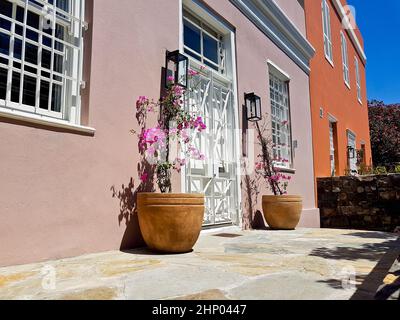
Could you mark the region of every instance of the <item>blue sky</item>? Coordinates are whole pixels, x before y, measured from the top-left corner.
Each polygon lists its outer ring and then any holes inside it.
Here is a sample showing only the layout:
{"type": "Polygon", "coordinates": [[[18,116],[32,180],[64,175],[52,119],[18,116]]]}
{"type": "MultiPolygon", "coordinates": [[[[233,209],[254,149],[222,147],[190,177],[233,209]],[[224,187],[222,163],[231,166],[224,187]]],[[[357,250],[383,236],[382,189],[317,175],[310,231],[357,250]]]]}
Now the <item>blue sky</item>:
{"type": "Polygon", "coordinates": [[[356,11],[356,19],[365,41],[365,49],[368,60],[367,63],[367,76],[368,98],[382,100],[387,103],[400,103],[400,0],[383,0],[379,1],[369,0],[348,0],[348,4],[354,6],[356,11]]]}

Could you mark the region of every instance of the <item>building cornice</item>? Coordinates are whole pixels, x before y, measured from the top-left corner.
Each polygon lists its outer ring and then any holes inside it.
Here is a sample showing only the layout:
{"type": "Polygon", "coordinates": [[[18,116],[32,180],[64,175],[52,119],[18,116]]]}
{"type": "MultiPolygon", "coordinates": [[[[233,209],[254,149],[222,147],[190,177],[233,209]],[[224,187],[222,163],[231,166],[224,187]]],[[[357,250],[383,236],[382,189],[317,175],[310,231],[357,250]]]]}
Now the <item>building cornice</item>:
{"type": "Polygon", "coordinates": [[[293,23],[284,12],[276,3],[274,0],[229,0],[251,21],[272,41],[294,61],[302,70],[308,74],[310,73],[310,61],[316,51],[306,38],[293,23]]]}
{"type": "Polygon", "coordinates": [[[347,18],[347,15],[343,6],[340,0],[333,0],[333,2],[334,6],[340,17],[345,24],[346,30],[350,38],[358,53],[362,59],[365,65],[367,61],[367,57],[361,44],[350,22],[347,18]]]}

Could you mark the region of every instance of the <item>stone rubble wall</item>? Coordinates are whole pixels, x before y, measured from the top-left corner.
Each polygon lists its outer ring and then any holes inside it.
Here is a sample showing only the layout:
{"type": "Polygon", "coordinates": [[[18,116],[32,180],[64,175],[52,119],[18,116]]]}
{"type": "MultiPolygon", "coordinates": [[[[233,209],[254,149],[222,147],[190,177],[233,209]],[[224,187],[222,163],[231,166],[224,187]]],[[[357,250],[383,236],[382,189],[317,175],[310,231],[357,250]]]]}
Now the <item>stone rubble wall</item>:
{"type": "Polygon", "coordinates": [[[355,229],[394,232],[400,225],[400,174],[391,174],[386,175],[355,177],[344,177],[322,178],[317,179],[318,187],[318,203],[321,214],[321,224],[322,228],[355,229]]]}

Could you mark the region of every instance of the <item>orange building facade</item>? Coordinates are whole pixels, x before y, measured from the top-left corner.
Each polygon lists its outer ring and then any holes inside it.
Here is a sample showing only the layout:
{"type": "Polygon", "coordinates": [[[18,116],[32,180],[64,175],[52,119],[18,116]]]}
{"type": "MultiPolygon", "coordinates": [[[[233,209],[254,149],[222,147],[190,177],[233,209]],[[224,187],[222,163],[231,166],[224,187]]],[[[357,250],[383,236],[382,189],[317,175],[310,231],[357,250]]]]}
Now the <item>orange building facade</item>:
{"type": "Polygon", "coordinates": [[[356,174],[363,165],[370,166],[372,162],[369,126],[365,68],[366,64],[366,58],[362,36],[347,6],[346,0],[305,0],[305,8],[308,39],[315,48],[316,53],[311,63],[310,89],[311,93],[311,109],[313,129],[314,164],[316,177],[340,176],[348,174],[356,174]]]}

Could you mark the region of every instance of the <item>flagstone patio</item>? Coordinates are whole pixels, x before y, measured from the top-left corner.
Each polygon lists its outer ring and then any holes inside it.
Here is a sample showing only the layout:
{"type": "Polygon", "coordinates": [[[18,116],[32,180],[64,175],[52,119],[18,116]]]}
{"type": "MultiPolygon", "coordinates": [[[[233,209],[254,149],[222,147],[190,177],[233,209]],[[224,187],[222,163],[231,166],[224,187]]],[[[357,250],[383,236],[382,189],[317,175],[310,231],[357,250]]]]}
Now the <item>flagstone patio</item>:
{"type": "Polygon", "coordinates": [[[400,250],[400,241],[397,235],[377,232],[317,229],[301,229],[294,231],[242,231],[236,228],[203,232],[197,245],[192,253],[181,255],[158,255],[142,249],[125,252],[110,252],[88,255],[74,258],[22,266],[0,268],[0,299],[60,299],[69,300],[92,299],[100,300],[117,299],[263,299],[373,299],[379,289],[378,299],[398,299],[400,288],[399,278],[400,272],[398,261],[400,250]]]}

